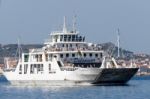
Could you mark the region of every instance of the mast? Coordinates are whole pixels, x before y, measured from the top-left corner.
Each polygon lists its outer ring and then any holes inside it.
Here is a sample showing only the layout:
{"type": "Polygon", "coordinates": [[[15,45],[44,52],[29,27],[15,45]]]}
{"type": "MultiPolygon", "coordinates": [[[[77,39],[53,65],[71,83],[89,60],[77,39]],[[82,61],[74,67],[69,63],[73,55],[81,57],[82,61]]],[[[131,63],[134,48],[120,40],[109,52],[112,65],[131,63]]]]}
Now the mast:
{"type": "Polygon", "coordinates": [[[20,52],[21,52],[20,49],[20,42],[18,37],[18,56],[20,60],[20,55],[21,57],[20,52]]]}
{"type": "Polygon", "coordinates": [[[76,32],[76,16],[77,15],[73,16],[73,32],[76,32]]]}
{"type": "Polygon", "coordinates": [[[118,52],[118,57],[117,55],[118,59],[120,56],[120,31],[118,27],[117,32],[117,40],[118,52]]]}
{"type": "Polygon", "coordinates": [[[64,19],[63,28],[63,32],[66,33],[67,32],[66,23],[66,17],[64,15],[64,19]]]}
{"type": "Polygon", "coordinates": [[[21,59],[21,55],[22,49],[20,45],[20,39],[18,37],[17,42],[18,40],[18,46],[16,54],[16,58],[17,56],[17,52],[18,54],[18,58],[21,59]]]}

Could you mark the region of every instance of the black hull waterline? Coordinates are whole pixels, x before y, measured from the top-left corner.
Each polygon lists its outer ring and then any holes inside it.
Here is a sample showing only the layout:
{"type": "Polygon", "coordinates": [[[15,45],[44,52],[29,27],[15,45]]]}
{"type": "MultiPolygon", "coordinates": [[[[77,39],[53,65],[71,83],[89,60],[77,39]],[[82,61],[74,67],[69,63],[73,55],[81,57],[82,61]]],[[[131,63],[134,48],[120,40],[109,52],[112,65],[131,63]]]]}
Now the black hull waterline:
{"type": "Polygon", "coordinates": [[[121,85],[125,84],[135,75],[139,68],[105,68],[103,69],[102,69],[98,76],[97,76],[95,80],[92,84],[105,85],[121,85]]]}

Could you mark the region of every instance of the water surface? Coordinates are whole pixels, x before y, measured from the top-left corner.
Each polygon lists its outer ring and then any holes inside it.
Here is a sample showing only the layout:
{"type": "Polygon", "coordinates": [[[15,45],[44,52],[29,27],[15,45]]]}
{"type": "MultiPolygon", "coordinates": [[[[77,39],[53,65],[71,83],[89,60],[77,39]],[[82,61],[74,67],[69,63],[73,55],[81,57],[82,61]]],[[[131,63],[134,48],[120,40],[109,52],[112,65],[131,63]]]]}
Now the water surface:
{"type": "Polygon", "coordinates": [[[7,83],[6,81],[0,80],[0,99],[150,99],[150,80],[146,79],[147,80],[142,79],[144,80],[132,79],[134,80],[129,81],[128,85],[122,86],[89,86],[85,85],[79,86],[13,86],[7,83]]]}

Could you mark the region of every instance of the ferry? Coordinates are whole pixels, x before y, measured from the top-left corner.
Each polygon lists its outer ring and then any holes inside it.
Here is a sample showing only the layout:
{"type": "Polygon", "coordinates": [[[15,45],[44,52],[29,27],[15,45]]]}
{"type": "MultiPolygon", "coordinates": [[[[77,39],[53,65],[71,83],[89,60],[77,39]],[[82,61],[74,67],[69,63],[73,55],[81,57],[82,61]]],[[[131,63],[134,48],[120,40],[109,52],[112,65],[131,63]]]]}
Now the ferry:
{"type": "Polygon", "coordinates": [[[40,84],[42,83],[50,85],[56,85],[72,83],[73,84],[81,84],[85,83],[90,84],[94,84],[113,83],[120,84],[125,83],[133,77],[136,72],[137,72],[138,68],[123,68],[118,66],[114,58],[104,53],[106,52],[102,50],[102,47],[96,44],[86,42],[85,40],[85,36],[81,36],[79,32],[77,32],[74,26],[72,31],[69,31],[66,26],[66,21],[64,17],[64,22],[62,31],[57,31],[51,32],[47,40],[45,40],[44,45],[42,48],[34,49],[30,49],[28,53],[22,53],[19,58],[16,68],[10,69],[4,69],[3,73],[7,80],[12,84],[40,84]]]}

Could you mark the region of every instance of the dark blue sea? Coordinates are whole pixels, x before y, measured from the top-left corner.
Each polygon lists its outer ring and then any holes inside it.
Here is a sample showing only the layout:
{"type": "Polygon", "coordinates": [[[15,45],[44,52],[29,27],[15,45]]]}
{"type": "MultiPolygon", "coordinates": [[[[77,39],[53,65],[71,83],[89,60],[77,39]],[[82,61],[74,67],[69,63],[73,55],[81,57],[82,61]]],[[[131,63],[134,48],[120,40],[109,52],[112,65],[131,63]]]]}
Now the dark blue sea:
{"type": "Polygon", "coordinates": [[[85,85],[81,86],[51,86],[47,87],[37,86],[39,87],[31,86],[26,87],[24,86],[13,86],[11,85],[1,77],[0,78],[0,99],[150,99],[150,77],[140,78],[135,78],[129,81],[127,85],[121,86],[89,86],[85,85]]]}

